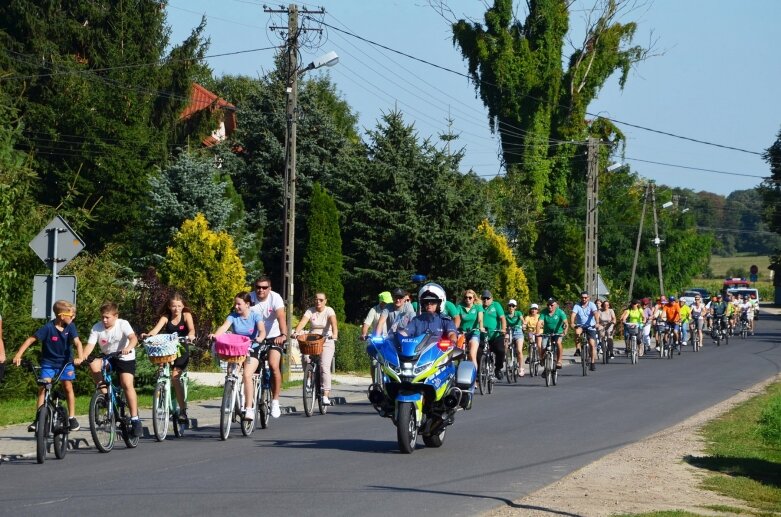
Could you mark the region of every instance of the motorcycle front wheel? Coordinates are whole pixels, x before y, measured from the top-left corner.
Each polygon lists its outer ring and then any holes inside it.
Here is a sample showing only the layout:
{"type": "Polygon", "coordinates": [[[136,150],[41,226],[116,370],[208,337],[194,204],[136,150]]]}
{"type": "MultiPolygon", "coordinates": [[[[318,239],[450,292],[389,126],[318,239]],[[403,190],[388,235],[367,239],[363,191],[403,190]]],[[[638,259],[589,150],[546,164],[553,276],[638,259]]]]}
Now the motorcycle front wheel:
{"type": "Polygon", "coordinates": [[[397,438],[401,452],[405,454],[411,454],[415,449],[418,431],[416,415],[416,409],[414,404],[410,402],[400,402],[398,407],[397,438]]]}

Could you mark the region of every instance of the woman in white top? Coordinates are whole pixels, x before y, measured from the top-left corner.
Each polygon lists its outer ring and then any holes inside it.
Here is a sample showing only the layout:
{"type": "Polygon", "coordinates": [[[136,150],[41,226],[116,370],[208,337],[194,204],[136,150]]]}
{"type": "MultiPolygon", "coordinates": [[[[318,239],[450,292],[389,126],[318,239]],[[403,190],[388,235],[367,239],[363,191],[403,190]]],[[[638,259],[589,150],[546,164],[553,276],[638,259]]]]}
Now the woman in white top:
{"type": "Polygon", "coordinates": [[[315,296],[315,307],[308,308],[294,331],[294,337],[300,333],[309,322],[309,333],[319,334],[326,337],[322,352],[319,359],[321,370],[321,378],[323,394],[323,405],[330,405],[331,377],[331,364],[335,351],[335,342],[338,338],[338,327],[334,310],[326,305],[327,299],[324,293],[318,292],[315,296]]]}
{"type": "Polygon", "coordinates": [[[606,300],[601,303],[601,308],[598,313],[597,324],[598,331],[599,331],[602,338],[604,338],[603,346],[605,347],[602,353],[609,353],[611,358],[614,357],[613,350],[613,338],[615,327],[617,321],[615,313],[611,307],[609,301],[606,300]]]}

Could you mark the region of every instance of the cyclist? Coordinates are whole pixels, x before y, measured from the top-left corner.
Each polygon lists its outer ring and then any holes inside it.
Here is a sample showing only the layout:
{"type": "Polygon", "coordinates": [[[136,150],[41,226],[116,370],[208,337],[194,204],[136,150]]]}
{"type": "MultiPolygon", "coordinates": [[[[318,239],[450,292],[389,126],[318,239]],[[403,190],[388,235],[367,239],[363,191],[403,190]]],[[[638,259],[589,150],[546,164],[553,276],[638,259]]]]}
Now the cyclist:
{"type": "Polygon", "coordinates": [[[480,332],[485,332],[483,321],[483,305],[476,303],[476,292],[468,288],[464,293],[462,304],[458,304],[459,313],[454,322],[459,331],[465,334],[468,342],[467,350],[469,359],[473,362],[476,368],[478,367],[477,362],[477,353],[479,346],[480,332]]]}
{"type": "MultiPolygon", "coordinates": [[[[535,334],[537,330],[537,325],[540,316],[538,304],[534,303],[530,305],[530,306],[528,315],[523,318],[523,330],[528,338],[528,348],[531,354],[531,347],[535,345],[536,341],[535,334]]],[[[529,364],[529,357],[527,357],[524,363],[529,364]]]]}
{"type": "Polygon", "coordinates": [[[691,322],[690,324],[692,332],[697,332],[699,341],[701,347],[703,343],[703,327],[704,317],[707,311],[700,295],[695,295],[694,302],[690,308],[691,312],[691,322]]]}
{"type": "Polygon", "coordinates": [[[712,305],[716,302],[717,298],[714,294],[713,296],[709,297],[707,301],[705,306],[706,322],[706,330],[710,331],[712,328],[712,305]]]}
{"type": "Polygon", "coordinates": [[[739,310],[735,298],[731,293],[726,293],[726,310],[725,314],[727,318],[729,335],[732,335],[735,326],[736,320],[737,315],[739,314],[739,310]]]}
{"type": "MultiPolygon", "coordinates": [[[[751,335],[754,336],[755,326],[755,321],[758,313],[759,307],[759,303],[756,298],[757,295],[751,294],[749,300],[750,305],[751,303],[751,308],[749,322],[751,335]]],[[[2,337],[0,334],[0,340],[2,337]]]]}
{"type": "Polygon", "coordinates": [[[727,328],[726,318],[727,304],[721,299],[721,295],[717,294],[714,298],[716,299],[711,302],[710,314],[712,318],[712,330],[716,329],[716,325],[721,325],[722,329],[726,330],[727,328]]]}
{"type": "MultiPolygon", "coordinates": [[[[100,352],[105,355],[121,351],[120,357],[111,357],[110,362],[112,369],[118,373],[120,385],[124,391],[131,417],[132,432],[134,436],[141,437],[143,433],[143,427],[138,414],[137,397],[134,385],[134,379],[136,370],[135,349],[138,343],[138,339],[129,322],[118,317],[118,307],[116,303],[106,301],[100,308],[101,320],[92,327],[84,353],[85,358],[90,355],[96,344],[100,346],[100,352]]],[[[92,376],[96,383],[102,383],[102,358],[97,358],[89,362],[89,366],[92,376]]]]}
{"type": "MultiPolygon", "coordinates": [[[[24,352],[37,340],[41,342],[42,352],[40,363],[41,368],[40,372],[41,380],[51,381],[60,369],[65,368],[60,378],[63,390],[66,396],[69,415],[69,431],[76,431],[80,429],[79,424],[75,417],[75,393],[73,387],[75,376],[74,364],[80,365],[84,357],[82,344],[73,320],[75,316],[75,306],[66,300],[57,300],[53,307],[56,317],[41,327],[31,336],[25,340],[13,358],[13,362],[16,366],[20,365],[24,352]],[[74,361],[72,348],[75,343],[77,348],[78,356],[74,361]]],[[[44,387],[40,386],[38,395],[36,409],[44,403],[44,387]]],[[[28,427],[28,431],[36,432],[36,420],[28,427]]]]}
{"type": "Polygon", "coordinates": [[[681,319],[680,308],[674,296],[670,296],[664,308],[666,324],[668,328],[672,329],[674,338],[673,343],[678,344],[680,343],[680,333],[681,319]]]}
{"type": "MultiPolygon", "coordinates": [[[[218,336],[231,329],[234,334],[242,335],[248,337],[252,343],[248,351],[244,367],[245,377],[245,407],[241,409],[244,420],[253,420],[255,415],[251,376],[259,366],[260,346],[266,336],[266,329],[260,312],[251,310],[251,298],[248,292],[240,292],[234,298],[234,310],[228,316],[223,324],[210,337],[218,336]],[[249,371],[250,382],[246,382],[246,371],[249,371]],[[247,384],[250,388],[247,394],[247,384]]],[[[277,413],[275,418],[281,415],[277,399],[277,413]]],[[[272,416],[274,416],[274,406],[272,401],[272,416]]]]}
{"type": "Polygon", "coordinates": [[[666,297],[661,297],[657,299],[656,304],[653,309],[653,313],[652,317],[654,338],[656,345],[655,350],[660,352],[661,337],[666,327],[666,313],[664,309],[666,302],[666,297]]]}
{"type": "MultiPolygon", "coordinates": [[[[639,338],[640,329],[646,324],[646,318],[644,310],[640,308],[640,301],[635,299],[631,301],[629,307],[623,311],[620,320],[623,326],[623,331],[625,343],[625,352],[627,356],[631,353],[629,345],[629,336],[633,334],[639,338]]],[[[638,353],[640,356],[644,355],[643,348],[638,341],[638,353]]]]}
{"type": "Polygon", "coordinates": [[[681,345],[684,346],[688,343],[688,337],[689,327],[691,319],[691,309],[686,303],[685,299],[680,299],[680,307],[679,309],[681,322],[680,323],[681,345]]]}
{"type": "Polygon", "coordinates": [[[141,339],[156,335],[161,332],[168,334],[175,334],[186,339],[183,353],[174,360],[172,371],[173,385],[179,408],[182,410],[179,415],[180,422],[184,423],[188,422],[183,388],[180,381],[181,374],[186,368],[189,362],[189,342],[195,339],[195,327],[191,311],[185,304],[182,295],[174,292],[158,312],[158,321],[155,327],[147,333],[141,333],[141,339]]]}
{"type": "Polygon", "coordinates": [[[369,334],[369,333],[374,332],[379,335],[387,335],[387,331],[384,327],[380,328],[378,326],[381,314],[388,304],[392,303],[393,300],[390,292],[386,291],[379,293],[378,304],[371,308],[363,322],[361,330],[361,337],[365,340],[369,334]]]}
{"type": "Polygon", "coordinates": [[[410,303],[406,301],[409,295],[404,289],[396,288],[391,292],[393,304],[386,304],[380,315],[378,322],[374,331],[374,335],[386,335],[389,333],[395,333],[399,328],[403,328],[411,319],[415,317],[415,312],[410,303]],[[388,330],[383,333],[384,330],[388,330]]]}
{"type": "Polygon", "coordinates": [[[506,333],[506,320],[503,308],[499,302],[493,300],[492,293],[488,290],[484,290],[481,297],[483,308],[483,321],[487,336],[489,346],[495,355],[495,376],[498,380],[502,378],[502,369],[504,364],[506,353],[504,342],[504,337],[506,333]]]}
{"type": "Polygon", "coordinates": [[[562,361],[563,347],[562,340],[564,335],[568,332],[569,326],[566,315],[558,306],[556,299],[551,297],[547,303],[547,311],[543,311],[538,320],[536,331],[537,336],[538,357],[542,357],[542,334],[560,334],[557,340],[556,365],[557,369],[562,368],[562,361]]]}
{"type": "Polygon", "coordinates": [[[646,353],[650,352],[651,338],[651,334],[653,327],[654,306],[651,302],[651,299],[646,297],[641,300],[641,305],[643,309],[644,320],[645,322],[642,333],[642,339],[644,351],[646,353]]]}
{"type": "MultiPolygon", "coordinates": [[[[596,369],[596,361],[597,355],[596,348],[597,334],[595,326],[597,317],[599,312],[595,303],[590,301],[588,292],[582,291],[580,297],[580,303],[574,305],[571,314],[571,324],[575,329],[576,341],[583,332],[587,333],[588,344],[591,356],[590,367],[592,371],[596,369]]],[[[579,355],[579,350],[576,350],[575,355],[579,355]]]]}
{"type": "Polygon", "coordinates": [[[299,334],[306,324],[310,323],[310,332],[326,337],[319,360],[321,375],[321,387],[323,394],[322,400],[324,405],[331,405],[329,397],[331,389],[331,365],[335,352],[335,343],[338,339],[338,327],[335,312],[331,307],[327,306],[327,298],[323,292],[317,292],[315,296],[315,306],[307,309],[294,332],[294,336],[299,334]]]}
{"type": "Polygon", "coordinates": [[[423,312],[413,318],[405,328],[398,330],[400,334],[408,336],[418,336],[423,334],[429,332],[437,336],[448,337],[454,345],[457,341],[457,329],[452,319],[446,314],[442,314],[441,311],[447,299],[443,288],[437,284],[433,283],[429,283],[420,288],[418,295],[418,301],[423,312]]]}
{"type": "Polygon", "coordinates": [[[613,337],[616,321],[617,323],[615,312],[611,307],[609,300],[604,300],[601,305],[601,309],[598,313],[597,324],[598,331],[601,332],[604,337],[604,341],[603,346],[606,348],[603,353],[609,353],[611,358],[614,358],[613,345],[613,337]]]}
{"type": "Polygon", "coordinates": [[[753,312],[753,305],[749,301],[748,295],[744,295],[741,302],[738,307],[741,320],[746,327],[748,332],[750,330],[754,315],[753,312]]]}
{"type": "MultiPolygon", "coordinates": [[[[509,346],[515,346],[518,364],[523,364],[523,348],[524,336],[523,327],[524,317],[521,311],[517,310],[517,301],[511,298],[508,302],[508,308],[505,317],[506,323],[509,330],[510,340],[509,346]]],[[[520,366],[519,376],[524,376],[525,372],[524,367],[520,366]]]]}
{"type": "MultiPolygon", "coordinates": [[[[265,330],[265,342],[269,346],[268,359],[271,376],[271,382],[272,400],[270,413],[272,417],[277,418],[281,412],[279,408],[279,399],[282,383],[282,377],[280,368],[281,358],[286,349],[286,340],[288,331],[285,304],[280,294],[272,290],[271,281],[268,276],[260,276],[254,284],[255,290],[255,303],[249,309],[261,316],[265,330]]],[[[256,356],[244,366],[244,377],[245,397],[252,398],[252,375],[259,365],[259,357],[256,351],[256,356]],[[253,368],[250,363],[255,363],[254,359],[258,359],[257,367],[253,368]]],[[[259,351],[260,346],[254,350],[259,351]]]]}

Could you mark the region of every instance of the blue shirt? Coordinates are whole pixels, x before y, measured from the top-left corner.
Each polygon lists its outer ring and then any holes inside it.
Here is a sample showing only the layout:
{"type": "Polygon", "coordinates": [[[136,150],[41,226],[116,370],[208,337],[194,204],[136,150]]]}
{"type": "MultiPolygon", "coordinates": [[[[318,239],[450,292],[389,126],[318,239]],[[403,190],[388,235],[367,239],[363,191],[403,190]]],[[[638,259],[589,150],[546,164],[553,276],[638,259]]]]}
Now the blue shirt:
{"type": "Polygon", "coordinates": [[[79,336],[75,326],[72,322],[61,331],[55,326],[54,321],[50,321],[35,332],[34,337],[42,343],[42,348],[43,352],[40,363],[52,366],[62,366],[66,363],[72,360],[72,346],[73,340],[79,336]]]}
{"type": "Polygon", "coordinates": [[[412,337],[421,335],[429,331],[432,335],[443,336],[451,332],[456,332],[456,328],[452,320],[449,316],[438,314],[424,313],[415,317],[409,322],[404,330],[407,335],[412,337]]]}
{"type": "Polygon", "coordinates": [[[572,313],[575,314],[575,325],[595,326],[594,312],[598,310],[594,302],[589,301],[585,308],[580,304],[576,304],[573,308],[572,313]]]}
{"type": "Polygon", "coordinates": [[[258,332],[258,323],[263,321],[263,317],[257,312],[251,311],[246,318],[241,317],[238,313],[232,312],[226,319],[230,321],[234,334],[237,334],[247,336],[252,340],[254,340],[258,332]]]}

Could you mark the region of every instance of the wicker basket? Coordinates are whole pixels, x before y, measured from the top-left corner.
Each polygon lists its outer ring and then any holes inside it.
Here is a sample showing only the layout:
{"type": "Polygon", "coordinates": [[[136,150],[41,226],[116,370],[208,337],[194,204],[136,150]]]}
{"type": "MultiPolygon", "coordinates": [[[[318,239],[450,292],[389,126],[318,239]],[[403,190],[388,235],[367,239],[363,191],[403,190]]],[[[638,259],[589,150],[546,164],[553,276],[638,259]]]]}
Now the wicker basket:
{"type": "Polygon", "coordinates": [[[223,334],[218,336],[215,342],[215,352],[221,360],[238,364],[243,363],[246,358],[246,353],[249,348],[251,343],[250,339],[246,336],[234,334],[223,334]]]}
{"type": "Polygon", "coordinates": [[[176,359],[176,355],[160,356],[148,356],[149,360],[154,364],[161,365],[172,362],[176,359]]]}
{"type": "Polygon", "coordinates": [[[230,356],[218,354],[219,358],[224,361],[231,363],[241,364],[246,360],[246,356],[230,356]]]}
{"type": "Polygon", "coordinates": [[[297,340],[302,355],[320,355],[322,352],[325,339],[322,335],[309,333],[309,334],[298,335],[297,340]]]}

